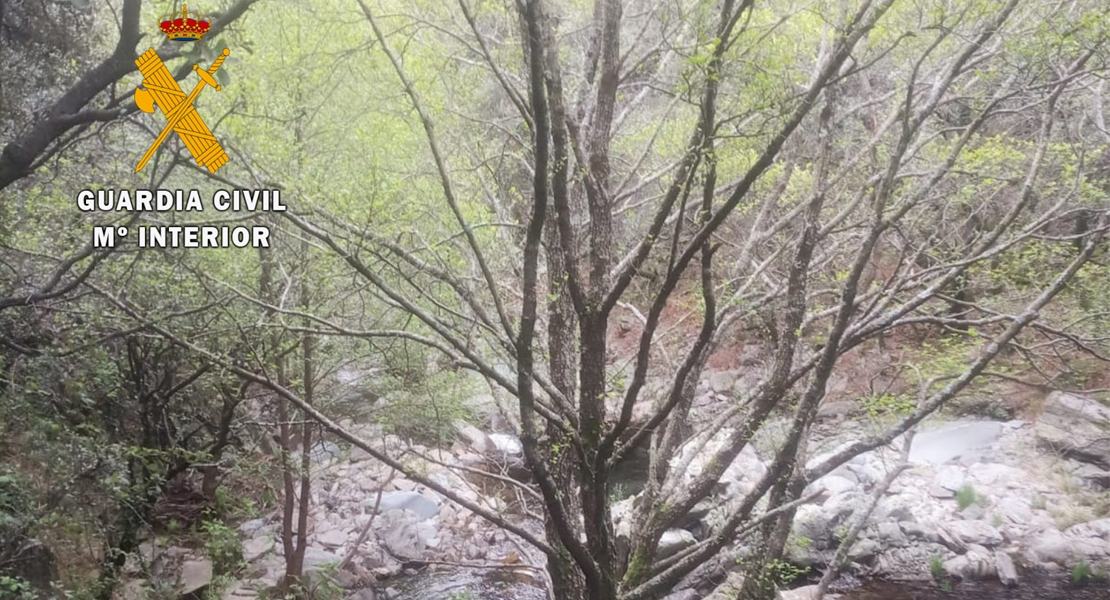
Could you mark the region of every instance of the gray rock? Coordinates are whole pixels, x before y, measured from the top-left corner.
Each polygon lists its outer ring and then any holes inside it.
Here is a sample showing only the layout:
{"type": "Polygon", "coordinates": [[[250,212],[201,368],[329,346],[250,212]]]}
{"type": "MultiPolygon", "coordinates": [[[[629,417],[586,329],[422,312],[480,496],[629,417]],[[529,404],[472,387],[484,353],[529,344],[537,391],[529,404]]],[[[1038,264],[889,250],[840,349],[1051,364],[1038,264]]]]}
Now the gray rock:
{"type": "Polygon", "coordinates": [[[671,529],[664,532],[660,539],[658,546],[657,554],[660,559],[669,557],[686,548],[696,543],[696,539],[692,533],[686,530],[680,529],[671,529]]]}
{"type": "Polygon", "coordinates": [[[403,559],[418,559],[422,557],[426,549],[438,546],[440,541],[437,529],[426,521],[414,521],[403,516],[390,519],[393,523],[387,525],[385,530],[380,537],[381,541],[393,556],[403,559]]]}
{"type": "Polygon", "coordinates": [[[936,530],[930,527],[914,522],[903,521],[898,524],[907,537],[912,539],[935,543],[940,539],[936,530]]]}
{"type": "Polygon", "coordinates": [[[997,516],[1004,522],[1022,525],[1030,523],[1033,518],[1032,506],[1030,500],[1021,497],[1013,496],[1007,496],[1000,499],[992,508],[992,513],[997,516]]]}
{"type": "Polygon", "coordinates": [[[965,471],[961,467],[954,465],[946,465],[939,468],[934,479],[934,484],[946,490],[953,492],[960,490],[965,484],[966,478],[965,471]]]}
{"type": "Polygon", "coordinates": [[[971,521],[983,519],[986,514],[985,508],[977,504],[973,504],[960,511],[960,516],[962,519],[971,521]]]}
{"type": "Polygon", "coordinates": [[[253,534],[265,525],[265,521],[260,518],[246,521],[239,525],[238,530],[245,534],[253,534]]]}
{"type": "Polygon", "coordinates": [[[179,594],[182,596],[195,592],[209,585],[213,579],[213,564],[209,559],[199,559],[186,561],[181,565],[180,586],[179,594]]]}
{"type": "Polygon", "coordinates": [[[962,579],[982,580],[992,578],[995,574],[995,568],[992,555],[986,549],[980,547],[970,547],[966,554],[944,561],[944,570],[949,576],[962,579]]]}
{"type": "Polygon", "coordinates": [[[341,558],[327,550],[315,547],[310,547],[306,549],[304,557],[304,566],[306,570],[312,568],[319,569],[331,564],[338,563],[341,558]]]}
{"type": "Polygon", "coordinates": [[[337,529],[333,529],[322,533],[317,536],[317,541],[324,546],[328,548],[338,548],[347,542],[347,536],[346,532],[337,529]]]}
{"type": "Polygon", "coordinates": [[[514,435],[502,433],[489,434],[489,438],[493,443],[497,450],[503,454],[511,456],[520,456],[523,452],[523,446],[519,438],[514,435]]]}
{"type": "Polygon", "coordinates": [[[710,374],[708,379],[710,388],[713,391],[720,394],[725,394],[731,391],[735,384],[735,377],[730,371],[719,371],[710,374]]]}
{"type": "Polygon", "coordinates": [[[699,595],[694,589],[685,589],[668,595],[663,598],[663,600],[699,600],[699,595]]]}
{"type": "Polygon", "coordinates": [[[497,447],[491,439],[482,431],[476,427],[463,421],[455,421],[454,426],[455,430],[470,448],[482,454],[489,454],[496,451],[497,447]]]}
{"type": "Polygon", "coordinates": [[[819,585],[809,585],[789,590],[779,590],[775,595],[776,600],[821,600],[817,594],[819,585]]]}
{"type": "Polygon", "coordinates": [[[704,600],[733,600],[738,597],[738,593],[742,589],[744,580],[740,574],[735,572],[730,572],[727,577],[726,581],[721,584],[713,590],[711,594],[705,597],[704,600]]]}
{"type": "Polygon", "coordinates": [[[1110,469],[1110,409],[1095,400],[1060,392],[1053,392],[1046,398],[1044,411],[1035,425],[1036,437],[1041,444],[1078,460],[1091,463],[1105,469],[1110,469]]]}
{"type": "Polygon", "coordinates": [[[953,521],[942,526],[941,529],[946,531],[965,544],[976,544],[984,546],[997,546],[1003,542],[1003,536],[996,528],[982,521],[953,521]]]}
{"type": "Polygon", "coordinates": [[[268,535],[249,539],[244,541],[242,547],[243,560],[248,563],[253,562],[271,551],[275,545],[275,540],[271,537],[268,535]]]}
{"type": "Polygon", "coordinates": [[[1007,587],[1015,587],[1018,583],[1018,576],[1016,568],[1013,561],[1009,555],[1001,551],[995,551],[994,556],[995,566],[999,580],[1007,587]]]}
{"type": "Polygon", "coordinates": [[[900,547],[905,546],[908,542],[907,536],[902,530],[898,523],[891,522],[886,522],[878,524],[877,531],[878,538],[884,545],[889,546],[900,547]]]}
{"type": "Polygon", "coordinates": [[[1027,541],[1028,554],[1030,559],[1036,562],[1053,564],[1063,567],[1070,568],[1080,559],[1091,561],[1110,555],[1110,548],[1104,540],[1097,538],[1080,538],[1070,537],[1056,530],[1048,530],[1040,533],[1027,541]]]}
{"type": "Polygon", "coordinates": [[[910,460],[915,463],[941,465],[958,458],[976,455],[996,441],[1002,432],[1002,423],[994,421],[965,421],[948,423],[935,429],[916,433],[910,453],[910,460]]]}
{"type": "Polygon", "coordinates": [[[807,489],[807,493],[814,491],[824,491],[831,495],[836,495],[852,491],[858,489],[858,484],[843,477],[836,475],[830,474],[816,481],[807,489]]]}
{"type": "Polygon", "coordinates": [[[818,421],[833,420],[839,421],[849,416],[855,411],[855,403],[848,401],[823,402],[818,408],[817,417],[818,421]]]}
{"type": "Polygon", "coordinates": [[[420,493],[411,491],[384,492],[381,497],[380,509],[383,513],[392,510],[407,510],[413,512],[421,520],[429,519],[439,513],[440,503],[436,500],[420,493]]]}
{"type": "Polygon", "coordinates": [[[849,559],[855,562],[865,561],[873,558],[881,552],[882,548],[877,541],[869,539],[859,539],[852,547],[849,551],[848,555],[849,559]]]}

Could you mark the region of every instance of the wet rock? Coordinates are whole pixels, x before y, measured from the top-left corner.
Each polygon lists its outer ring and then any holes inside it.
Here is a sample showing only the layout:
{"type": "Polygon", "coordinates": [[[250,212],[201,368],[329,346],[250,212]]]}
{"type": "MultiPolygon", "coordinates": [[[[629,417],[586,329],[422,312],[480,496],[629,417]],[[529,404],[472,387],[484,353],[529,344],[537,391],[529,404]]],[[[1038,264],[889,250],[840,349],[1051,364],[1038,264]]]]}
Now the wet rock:
{"type": "Polygon", "coordinates": [[[1060,392],[1053,392],[1046,398],[1044,411],[1035,425],[1036,436],[1039,443],[1049,448],[1079,460],[1093,464],[1105,469],[1110,469],[1110,409],[1095,400],[1060,392]]]}

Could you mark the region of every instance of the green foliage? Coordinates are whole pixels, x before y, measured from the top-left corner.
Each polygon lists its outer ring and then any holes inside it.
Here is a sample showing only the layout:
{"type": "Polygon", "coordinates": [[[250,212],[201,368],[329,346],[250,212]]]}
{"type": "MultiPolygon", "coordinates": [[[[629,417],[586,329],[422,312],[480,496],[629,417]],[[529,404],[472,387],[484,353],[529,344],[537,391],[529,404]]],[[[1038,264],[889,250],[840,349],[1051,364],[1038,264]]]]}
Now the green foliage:
{"type": "Polygon", "coordinates": [[[861,403],[868,416],[873,420],[877,420],[881,418],[909,414],[914,410],[916,403],[912,397],[902,394],[888,394],[873,395],[863,398],[861,403]]]}
{"type": "Polygon", "coordinates": [[[458,591],[451,592],[448,596],[448,600],[477,600],[477,598],[473,592],[468,588],[458,591]]]}
{"type": "Polygon", "coordinates": [[[205,552],[213,564],[213,570],[217,575],[232,574],[238,571],[243,565],[242,545],[236,530],[219,521],[210,521],[202,522],[200,530],[204,538],[205,552]]]}
{"type": "Polygon", "coordinates": [[[971,484],[966,484],[957,491],[956,497],[957,503],[960,510],[963,510],[976,503],[978,498],[975,489],[971,484]]]}
{"type": "Polygon", "coordinates": [[[1079,587],[1086,586],[1092,580],[1092,566],[1086,561],[1081,559],[1080,561],[1075,564],[1071,570],[1071,581],[1074,586],[1079,587]]]}
{"type": "Polygon", "coordinates": [[[934,554],[929,557],[929,562],[928,564],[931,577],[936,581],[941,581],[945,573],[944,569],[943,558],[938,554],[934,554]]]}
{"type": "Polygon", "coordinates": [[[770,584],[779,587],[786,586],[807,575],[810,571],[810,567],[800,567],[792,564],[781,559],[775,559],[766,564],[765,575],[768,579],[770,584]]]}
{"type": "Polygon", "coordinates": [[[474,418],[466,404],[472,393],[464,375],[448,371],[428,375],[423,380],[402,384],[398,382],[392,385],[393,390],[385,395],[384,405],[373,414],[374,421],[384,426],[386,430],[403,438],[428,443],[442,443],[454,439],[453,423],[457,421],[469,421],[474,418]]]}
{"type": "Polygon", "coordinates": [[[5,575],[0,575],[0,598],[7,600],[34,600],[38,597],[37,593],[31,585],[26,581],[22,579],[5,575]]]}

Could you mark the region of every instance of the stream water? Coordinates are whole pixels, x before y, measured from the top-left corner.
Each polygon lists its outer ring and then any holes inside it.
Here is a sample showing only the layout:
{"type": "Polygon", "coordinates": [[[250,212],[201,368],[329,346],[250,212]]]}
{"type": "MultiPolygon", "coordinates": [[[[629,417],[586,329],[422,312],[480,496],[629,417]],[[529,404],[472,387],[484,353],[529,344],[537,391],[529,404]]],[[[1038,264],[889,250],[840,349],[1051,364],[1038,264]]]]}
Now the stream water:
{"type": "Polygon", "coordinates": [[[931,582],[899,582],[871,581],[864,583],[860,588],[844,593],[843,600],[1110,600],[1110,589],[1106,583],[1092,584],[1082,588],[1074,588],[1064,575],[1055,578],[1039,577],[1026,577],[1017,588],[1007,588],[996,582],[974,582],[955,584],[946,590],[931,582]]]}
{"type": "Polygon", "coordinates": [[[510,570],[442,569],[430,567],[398,581],[393,587],[399,593],[393,600],[547,600],[547,595],[544,589],[537,587],[529,582],[530,576],[526,574],[522,575],[510,570]]]}
{"type": "MultiPolygon", "coordinates": [[[[1110,587],[1104,582],[1077,588],[1071,585],[1066,575],[1051,577],[1030,575],[1025,577],[1019,587],[1007,588],[996,582],[978,582],[956,583],[946,590],[930,581],[917,582],[872,580],[863,583],[860,587],[841,593],[841,600],[1110,600],[1110,587]]],[[[546,592],[528,582],[519,580],[512,571],[500,570],[482,571],[463,569],[441,569],[429,568],[399,580],[394,588],[399,594],[394,600],[547,600],[546,592]]]]}

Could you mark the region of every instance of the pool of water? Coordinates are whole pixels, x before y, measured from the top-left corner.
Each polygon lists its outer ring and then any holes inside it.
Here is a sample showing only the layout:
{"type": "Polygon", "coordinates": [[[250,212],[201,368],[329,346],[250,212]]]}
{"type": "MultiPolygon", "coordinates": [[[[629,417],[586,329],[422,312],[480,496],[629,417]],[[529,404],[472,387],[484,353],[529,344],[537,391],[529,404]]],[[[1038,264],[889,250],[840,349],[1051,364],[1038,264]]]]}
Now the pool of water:
{"type": "Polygon", "coordinates": [[[1105,582],[1079,588],[1073,587],[1066,577],[1056,578],[1039,577],[1034,579],[1024,579],[1018,587],[1007,588],[996,582],[980,582],[954,583],[946,590],[932,582],[902,582],[868,581],[858,588],[844,593],[843,600],[1110,600],[1110,589],[1105,582]]]}

